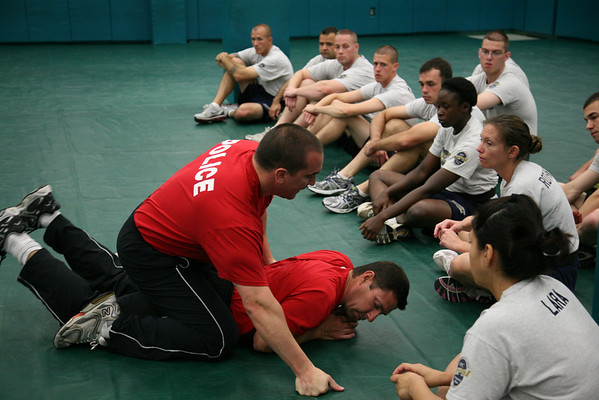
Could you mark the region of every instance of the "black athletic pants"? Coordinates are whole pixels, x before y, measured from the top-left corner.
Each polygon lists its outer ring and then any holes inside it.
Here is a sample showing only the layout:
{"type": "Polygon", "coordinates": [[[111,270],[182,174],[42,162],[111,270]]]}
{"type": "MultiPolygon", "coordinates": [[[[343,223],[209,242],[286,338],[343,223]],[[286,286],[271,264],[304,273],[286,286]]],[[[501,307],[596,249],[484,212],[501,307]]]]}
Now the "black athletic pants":
{"type": "Polygon", "coordinates": [[[213,265],[200,263],[181,257],[170,256],[156,250],[145,241],[137,228],[131,215],[120,231],[117,242],[117,249],[120,259],[129,278],[156,311],[153,315],[141,315],[122,313],[112,326],[110,335],[109,348],[121,354],[158,360],[173,358],[179,358],[212,361],[218,360],[230,355],[238,340],[238,330],[229,308],[232,284],[219,278],[213,265]]]}

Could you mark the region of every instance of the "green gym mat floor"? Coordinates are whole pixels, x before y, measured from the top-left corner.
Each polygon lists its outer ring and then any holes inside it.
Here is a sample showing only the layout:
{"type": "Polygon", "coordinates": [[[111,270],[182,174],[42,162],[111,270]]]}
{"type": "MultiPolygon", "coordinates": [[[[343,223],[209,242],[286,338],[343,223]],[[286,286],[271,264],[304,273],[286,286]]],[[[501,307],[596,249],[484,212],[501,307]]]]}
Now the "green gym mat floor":
{"type": "MultiPolygon", "coordinates": [[[[182,45],[118,44],[0,45],[0,209],[18,203],[25,194],[44,184],[51,184],[66,216],[110,248],[115,248],[116,235],[125,219],[138,204],[176,170],[219,141],[262,131],[266,124],[241,125],[231,121],[198,127],[191,117],[213,98],[222,72],[213,59],[221,49],[221,42],[197,41],[182,45]]],[[[311,360],[345,387],[345,392],[326,394],[326,399],[393,399],[397,396],[388,378],[399,362],[420,362],[442,370],[460,349],[463,335],[484,308],[477,304],[453,304],[443,301],[433,289],[433,281],[441,275],[430,256],[440,248],[437,242],[417,231],[414,240],[382,246],[363,240],[358,230],[360,219],[354,214],[334,215],[321,206],[321,199],[305,189],[292,201],[276,198],[269,208],[268,236],[276,259],[319,249],[344,251],[357,266],[376,260],[391,259],[404,267],[412,283],[407,308],[359,325],[357,337],[348,341],[317,341],[302,346],[311,360]]],[[[59,326],[37,298],[15,281],[21,268],[10,256],[0,266],[0,400],[13,399],[279,399],[300,398],[294,391],[294,375],[276,355],[259,354],[240,346],[232,359],[217,363],[187,362],[155,362],[119,356],[98,348],[90,352],[87,346],[56,351],[51,341],[59,326]]],[[[511,43],[512,55],[528,75],[539,113],[539,133],[545,148],[531,159],[545,167],[560,181],[565,181],[583,162],[591,158],[597,146],[585,129],[582,112],[583,100],[599,89],[595,75],[599,64],[599,44],[566,39],[521,37],[511,43]]],[[[361,37],[359,51],[371,60],[377,47],[388,43],[399,49],[399,73],[419,97],[418,72],[421,63],[439,55],[451,62],[455,76],[468,76],[475,66],[480,39],[463,34],[429,34],[421,35],[361,37]]],[[[290,56],[296,70],[317,52],[317,39],[291,39],[290,56]]],[[[590,312],[594,268],[580,270],[575,293],[590,312]]],[[[321,179],[335,167],[343,167],[351,157],[334,144],[327,147],[321,179]]],[[[367,170],[356,176],[358,181],[368,178],[367,170]]],[[[36,232],[32,236],[41,243],[42,233],[36,232]]]]}

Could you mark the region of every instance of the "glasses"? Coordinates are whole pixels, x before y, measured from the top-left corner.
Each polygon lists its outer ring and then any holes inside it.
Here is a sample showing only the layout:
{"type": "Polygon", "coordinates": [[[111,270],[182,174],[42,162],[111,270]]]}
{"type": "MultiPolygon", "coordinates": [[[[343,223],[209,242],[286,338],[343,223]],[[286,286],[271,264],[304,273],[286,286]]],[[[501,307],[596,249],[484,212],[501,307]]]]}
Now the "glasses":
{"type": "Polygon", "coordinates": [[[495,50],[492,51],[487,49],[481,48],[479,48],[480,55],[487,56],[490,54],[493,58],[501,57],[500,56],[506,53],[505,51],[495,50]]]}

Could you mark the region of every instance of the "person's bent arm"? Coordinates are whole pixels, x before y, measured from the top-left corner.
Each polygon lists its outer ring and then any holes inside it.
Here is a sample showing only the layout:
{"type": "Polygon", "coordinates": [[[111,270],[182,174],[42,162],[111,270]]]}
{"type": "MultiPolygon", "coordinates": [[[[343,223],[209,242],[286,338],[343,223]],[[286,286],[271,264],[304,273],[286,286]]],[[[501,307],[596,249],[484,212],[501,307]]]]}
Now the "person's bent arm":
{"type": "Polygon", "coordinates": [[[306,111],[310,110],[314,113],[326,114],[335,118],[347,118],[379,111],[384,108],[384,104],[377,98],[373,98],[368,100],[355,103],[351,103],[339,101],[335,101],[331,104],[326,106],[320,106],[316,105],[309,108],[306,106],[306,111]]]}
{"type": "Polygon", "coordinates": [[[401,105],[388,108],[375,115],[371,122],[370,133],[370,140],[377,140],[382,138],[382,134],[385,128],[385,126],[390,120],[395,119],[407,119],[411,118],[407,113],[405,105],[401,105]]]}
{"type": "Polygon", "coordinates": [[[226,53],[220,53],[216,58],[217,63],[229,74],[231,75],[236,82],[250,81],[258,78],[258,74],[253,66],[244,66],[234,61],[233,57],[226,53]]]}
{"type": "Polygon", "coordinates": [[[562,186],[567,198],[570,203],[574,202],[583,192],[593,187],[593,185],[599,182],[599,173],[596,172],[588,169],[581,174],[575,179],[562,186]]]}
{"type": "Polygon", "coordinates": [[[325,80],[323,81],[318,81],[313,84],[302,87],[297,88],[293,93],[297,96],[301,96],[305,97],[310,101],[317,101],[321,99],[325,96],[334,93],[346,92],[347,90],[344,85],[340,82],[335,80],[325,80]]]}
{"type": "Polygon", "coordinates": [[[287,83],[287,87],[284,91],[284,97],[296,97],[295,91],[299,88],[303,80],[308,79],[313,79],[308,69],[303,69],[296,72],[287,83]]]}
{"type": "Polygon", "coordinates": [[[406,150],[434,139],[440,127],[436,124],[432,122],[421,122],[406,130],[381,139],[379,140],[373,141],[369,148],[372,151],[382,150],[389,151],[399,151],[406,150]]]}
{"type": "Polygon", "coordinates": [[[478,95],[477,102],[477,107],[481,110],[486,110],[495,106],[501,103],[501,99],[496,95],[490,92],[486,91],[478,95]]]}
{"type": "Polygon", "coordinates": [[[264,340],[281,358],[292,370],[296,376],[296,389],[300,395],[315,396],[325,393],[331,388],[337,391],[344,390],[330,376],[314,366],[305,354],[290,332],[285,319],[281,305],[276,300],[267,286],[248,286],[235,284],[244,306],[257,332],[264,340]]]}

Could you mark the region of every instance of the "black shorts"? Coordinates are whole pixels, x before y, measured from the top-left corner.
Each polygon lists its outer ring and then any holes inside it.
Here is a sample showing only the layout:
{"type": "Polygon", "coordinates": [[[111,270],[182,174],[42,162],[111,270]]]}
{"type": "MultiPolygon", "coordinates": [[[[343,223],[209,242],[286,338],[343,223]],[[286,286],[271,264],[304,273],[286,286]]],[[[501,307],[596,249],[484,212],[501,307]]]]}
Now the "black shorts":
{"type": "Polygon", "coordinates": [[[240,93],[238,100],[238,104],[251,103],[256,103],[260,104],[263,110],[263,113],[261,121],[266,122],[270,120],[269,114],[269,110],[272,103],[274,97],[265,91],[265,90],[262,86],[255,83],[247,85],[244,91],[240,93]]]}
{"type": "Polygon", "coordinates": [[[495,195],[495,188],[485,193],[478,195],[471,195],[444,190],[432,196],[431,198],[442,200],[448,203],[452,211],[452,215],[451,219],[459,221],[463,220],[466,217],[473,214],[479,206],[495,195]]]}

